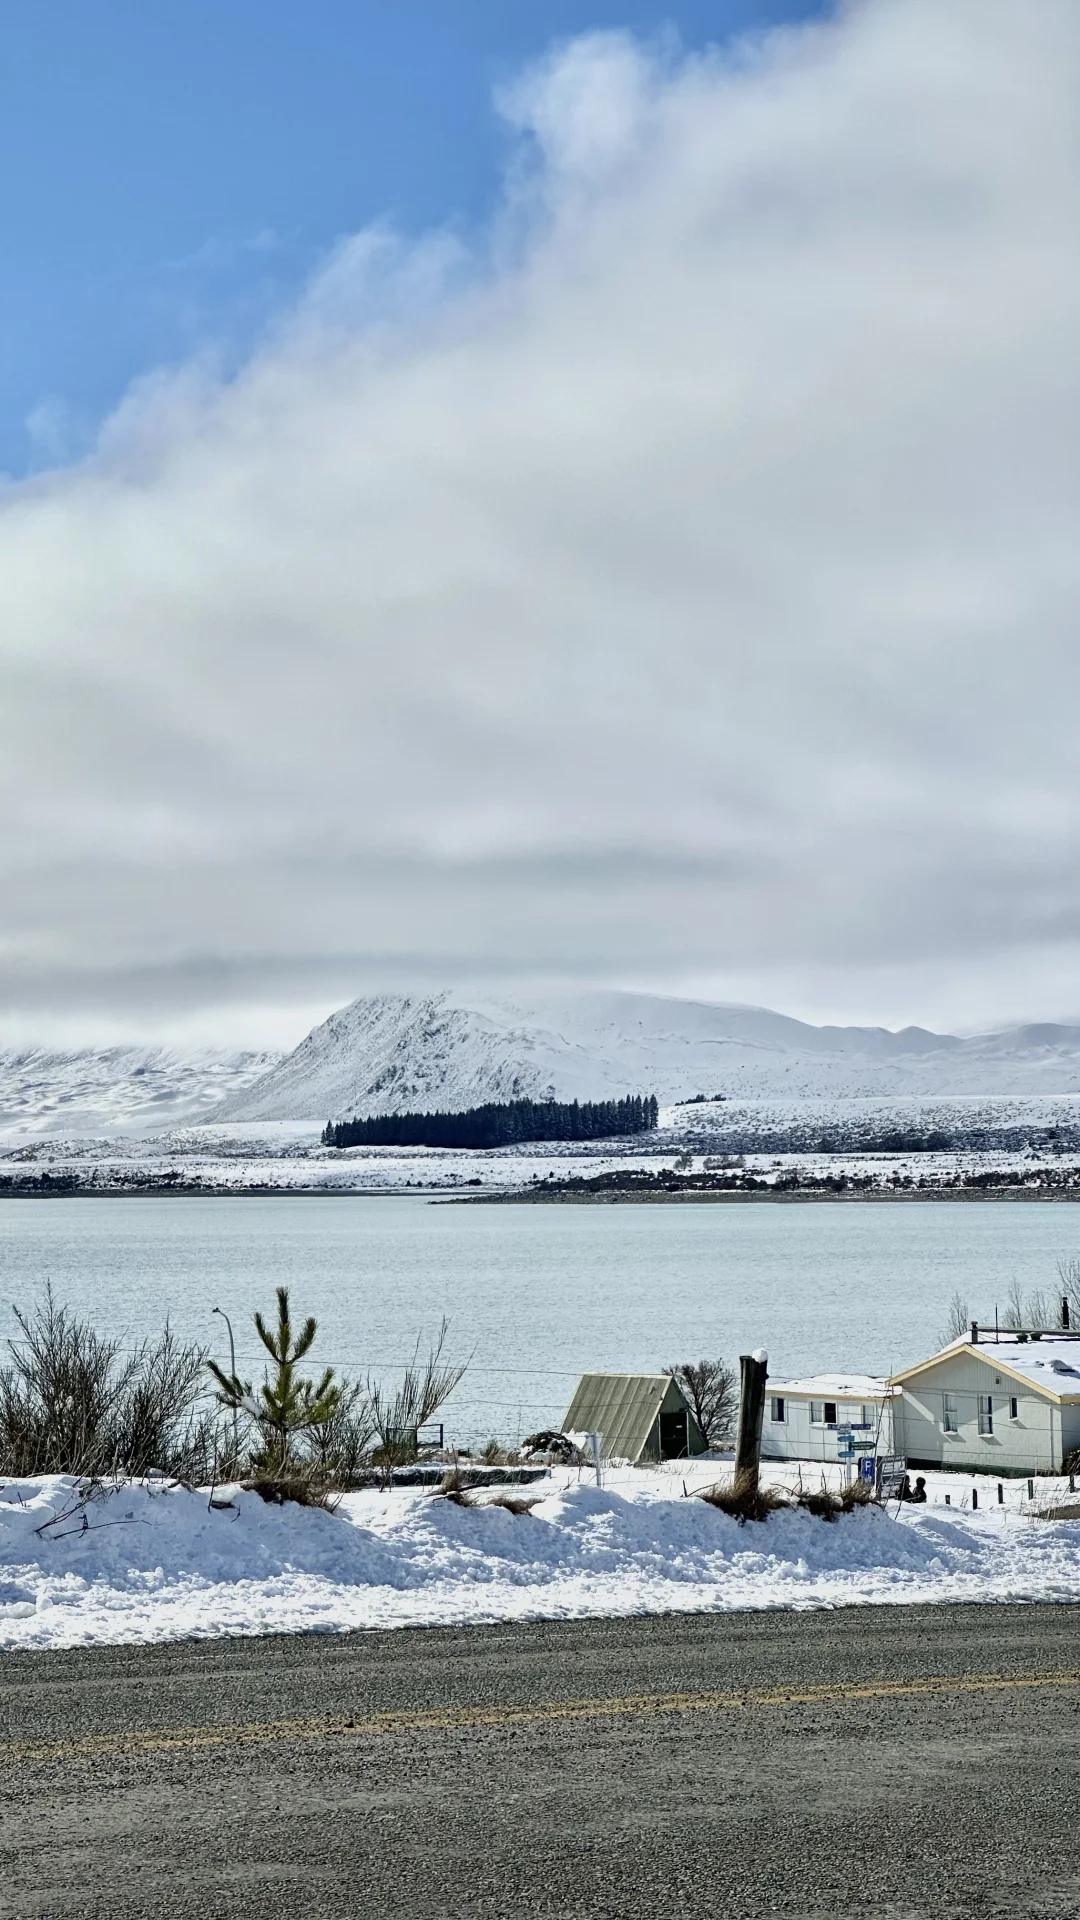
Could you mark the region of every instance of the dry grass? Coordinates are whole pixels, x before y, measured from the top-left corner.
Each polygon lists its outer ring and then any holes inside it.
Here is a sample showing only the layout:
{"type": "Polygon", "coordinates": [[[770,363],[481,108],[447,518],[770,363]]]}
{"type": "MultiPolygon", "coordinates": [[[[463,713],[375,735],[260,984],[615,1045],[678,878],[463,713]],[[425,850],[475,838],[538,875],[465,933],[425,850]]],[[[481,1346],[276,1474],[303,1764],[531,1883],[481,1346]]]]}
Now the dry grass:
{"type": "Polygon", "coordinates": [[[865,1507],[882,1504],[875,1486],[857,1477],[842,1491],[840,1498],[842,1511],[848,1512],[860,1507],[865,1507]]]}
{"type": "Polygon", "coordinates": [[[840,1491],[834,1491],[823,1485],[818,1489],[804,1489],[800,1486],[793,1494],[781,1488],[755,1486],[748,1477],[742,1483],[737,1479],[719,1482],[702,1490],[695,1496],[740,1521],[764,1521],[769,1513],[797,1507],[826,1522],[833,1522],[841,1515],[860,1507],[877,1504],[875,1490],[867,1483],[857,1480],[840,1491]]]}
{"type": "Polygon", "coordinates": [[[521,1495],[509,1489],[499,1490],[483,1498],[480,1490],[468,1486],[463,1479],[459,1469],[455,1467],[449,1471],[431,1497],[447,1501],[460,1507],[500,1507],[515,1515],[527,1515],[543,1499],[541,1495],[521,1495]]]}
{"type": "Polygon", "coordinates": [[[702,1490],[695,1496],[740,1522],[765,1520],[769,1513],[791,1507],[791,1501],[781,1489],[757,1485],[746,1475],[715,1483],[702,1490]]]}
{"type": "Polygon", "coordinates": [[[292,1503],[307,1507],[320,1508],[331,1512],[335,1511],[342,1494],[323,1470],[309,1466],[293,1466],[276,1473],[257,1473],[242,1480],[242,1490],[255,1493],[269,1504],[281,1505],[292,1503]]]}
{"type": "Polygon", "coordinates": [[[842,1515],[861,1507],[880,1504],[874,1487],[860,1478],[839,1490],[828,1489],[823,1482],[820,1488],[805,1490],[800,1486],[795,1497],[795,1504],[825,1522],[833,1522],[842,1515]]]}
{"type": "Polygon", "coordinates": [[[541,1503],[542,1495],[521,1495],[508,1491],[499,1491],[482,1503],[489,1506],[502,1508],[515,1515],[522,1516],[530,1514],[535,1507],[541,1503]]]}
{"type": "Polygon", "coordinates": [[[447,1472],[431,1497],[444,1500],[462,1507],[471,1507],[478,1504],[475,1493],[467,1487],[458,1468],[454,1467],[447,1472]]]}
{"type": "Polygon", "coordinates": [[[1080,1520],[1080,1501],[1065,1502],[1065,1503],[1030,1509],[1031,1517],[1042,1520],[1080,1520]]]}

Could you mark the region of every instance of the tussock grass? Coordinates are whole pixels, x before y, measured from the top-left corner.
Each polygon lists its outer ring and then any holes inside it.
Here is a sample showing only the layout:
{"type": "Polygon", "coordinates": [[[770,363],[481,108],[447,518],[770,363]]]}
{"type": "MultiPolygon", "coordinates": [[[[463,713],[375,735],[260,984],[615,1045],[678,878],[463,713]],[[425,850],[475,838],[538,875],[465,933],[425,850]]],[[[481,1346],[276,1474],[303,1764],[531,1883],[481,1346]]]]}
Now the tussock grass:
{"type": "Polygon", "coordinates": [[[520,1516],[528,1515],[540,1503],[543,1496],[537,1495],[519,1495],[509,1491],[499,1491],[481,1504],[502,1508],[515,1515],[520,1516]]]}
{"type": "Polygon", "coordinates": [[[830,1489],[823,1483],[819,1489],[804,1489],[800,1486],[795,1497],[795,1504],[815,1517],[832,1523],[842,1515],[861,1507],[880,1504],[875,1489],[868,1483],[857,1478],[841,1490],[830,1489]]]}
{"type": "Polygon", "coordinates": [[[444,1500],[461,1507],[471,1507],[478,1504],[475,1493],[467,1487],[459,1469],[455,1466],[446,1473],[431,1497],[444,1500]]]}
{"type": "Polygon", "coordinates": [[[793,1494],[779,1487],[755,1487],[751,1479],[734,1478],[714,1484],[702,1490],[695,1496],[741,1522],[765,1520],[770,1513],[797,1507],[826,1522],[834,1522],[842,1515],[860,1507],[878,1504],[874,1488],[858,1480],[836,1492],[824,1484],[818,1489],[804,1489],[801,1485],[793,1494]]]}
{"type": "Polygon", "coordinates": [[[764,1521],[769,1513],[789,1508],[792,1503],[784,1491],[774,1487],[763,1488],[747,1476],[735,1476],[729,1480],[717,1482],[703,1489],[695,1496],[740,1522],[751,1520],[757,1522],[764,1521]]]}
{"type": "Polygon", "coordinates": [[[241,1482],[242,1490],[255,1493],[269,1504],[282,1505],[291,1503],[306,1507],[320,1508],[333,1513],[336,1509],[342,1494],[325,1471],[318,1467],[309,1465],[294,1465],[277,1472],[252,1474],[241,1482]]]}

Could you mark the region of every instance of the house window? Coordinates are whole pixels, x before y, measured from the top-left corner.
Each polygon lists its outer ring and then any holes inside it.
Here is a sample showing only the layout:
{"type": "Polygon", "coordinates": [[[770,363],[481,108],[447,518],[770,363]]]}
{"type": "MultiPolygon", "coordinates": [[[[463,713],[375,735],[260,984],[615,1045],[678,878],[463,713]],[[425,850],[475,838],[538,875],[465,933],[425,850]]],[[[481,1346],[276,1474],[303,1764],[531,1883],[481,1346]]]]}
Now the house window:
{"type": "Polygon", "coordinates": [[[993,1401],[992,1396],[985,1396],[979,1396],[978,1429],[980,1436],[993,1436],[993,1401]]]}
{"type": "Polygon", "coordinates": [[[786,1423],[786,1404],[783,1396],[773,1396],[771,1403],[771,1420],[775,1423],[786,1423]]]}
{"type": "Polygon", "coordinates": [[[824,1420],[827,1425],[837,1425],[837,1408],[836,1403],[830,1403],[826,1402],[824,1405],[824,1420]]]}
{"type": "Polygon", "coordinates": [[[957,1433],[959,1429],[956,1395],[951,1392],[943,1392],[943,1413],[942,1424],[944,1433],[957,1433]]]}
{"type": "Polygon", "coordinates": [[[1010,1419],[1014,1421],[1018,1419],[1018,1400],[1015,1396],[1010,1399],[1010,1419]]]}
{"type": "Polygon", "coordinates": [[[815,1425],[837,1425],[837,1407],[835,1402],[819,1402],[811,1401],[811,1423],[815,1425]]]}

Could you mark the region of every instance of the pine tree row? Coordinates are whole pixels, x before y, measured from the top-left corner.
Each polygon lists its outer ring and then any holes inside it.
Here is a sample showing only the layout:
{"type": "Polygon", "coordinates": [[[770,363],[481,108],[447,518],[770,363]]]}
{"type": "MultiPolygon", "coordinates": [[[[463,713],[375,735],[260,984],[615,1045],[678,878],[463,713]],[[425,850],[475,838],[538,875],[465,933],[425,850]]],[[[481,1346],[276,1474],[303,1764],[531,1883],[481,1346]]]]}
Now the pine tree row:
{"type": "Polygon", "coordinates": [[[410,1113],[328,1122],[321,1139],[324,1145],[338,1148],[371,1145],[489,1148],[528,1142],[555,1140],[588,1140],[626,1136],[651,1131],[658,1125],[657,1097],[636,1095],[617,1100],[566,1103],[519,1100],[503,1104],[490,1103],[459,1113],[410,1113]]]}

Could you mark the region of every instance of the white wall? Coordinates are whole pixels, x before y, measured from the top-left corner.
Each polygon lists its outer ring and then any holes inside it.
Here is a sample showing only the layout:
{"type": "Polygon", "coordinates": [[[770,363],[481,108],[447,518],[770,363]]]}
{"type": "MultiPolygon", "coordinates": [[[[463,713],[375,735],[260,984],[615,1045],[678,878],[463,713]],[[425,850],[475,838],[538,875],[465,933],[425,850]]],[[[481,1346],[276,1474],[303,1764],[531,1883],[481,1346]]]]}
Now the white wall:
{"type": "Polygon", "coordinates": [[[1059,1472],[1064,1451],[1080,1444],[1080,1407],[1062,1409],[1010,1375],[999,1372],[993,1365],[993,1347],[988,1345],[983,1359],[970,1347],[945,1358],[904,1386],[898,1429],[898,1451],[913,1462],[970,1468],[989,1473],[1059,1472]],[[979,1396],[990,1396],[993,1407],[993,1434],[979,1433],[979,1396]],[[958,1432],[944,1431],[944,1393],[954,1395],[958,1432]],[[1017,1415],[1012,1418],[1010,1402],[1016,1399],[1017,1415]]]}
{"type": "Polygon", "coordinates": [[[785,1419],[781,1424],[772,1418],[777,1393],[768,1388],[762,1434],[762,1458],[835,1462],[838,1458],[837,1426],[853,1425],[857,1438],[877,1438],[877,1453],[886,1454],[893,1452],[892,1416],[890,1403],[848,1400],[827,1396],[836,1401],[837,1421],[832,1427],[810,1422],[811,1400],[826,1400],[826,1393],[784,1395],[785,1419]],[[869,1433],[859,1431],[865,1411],[870,1427],[869,1433]]]}

